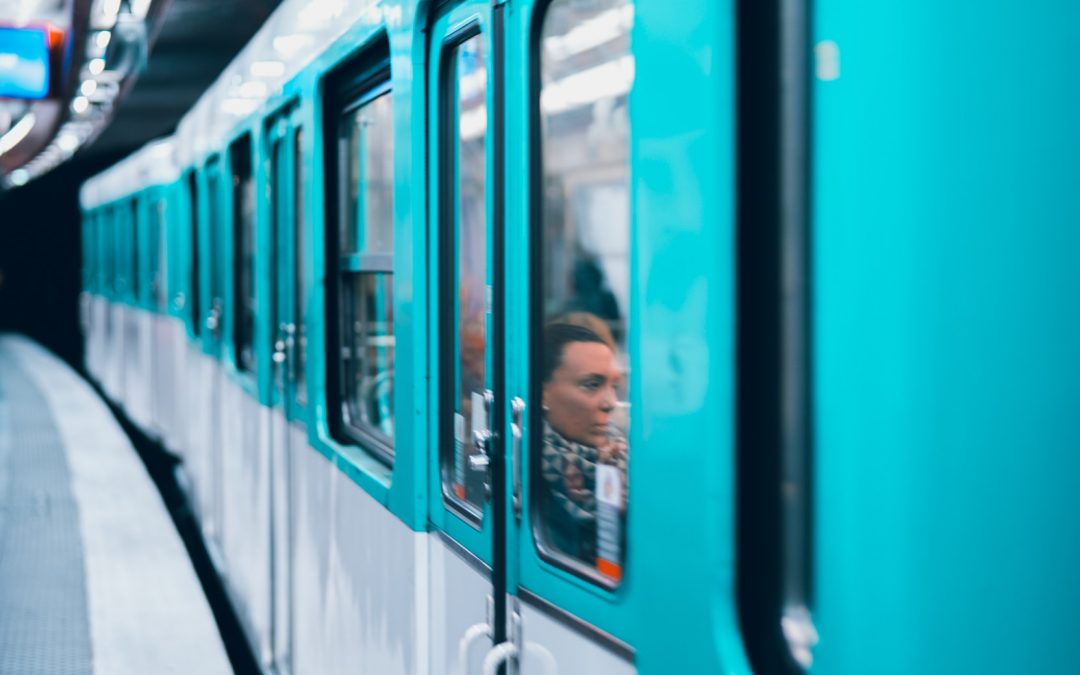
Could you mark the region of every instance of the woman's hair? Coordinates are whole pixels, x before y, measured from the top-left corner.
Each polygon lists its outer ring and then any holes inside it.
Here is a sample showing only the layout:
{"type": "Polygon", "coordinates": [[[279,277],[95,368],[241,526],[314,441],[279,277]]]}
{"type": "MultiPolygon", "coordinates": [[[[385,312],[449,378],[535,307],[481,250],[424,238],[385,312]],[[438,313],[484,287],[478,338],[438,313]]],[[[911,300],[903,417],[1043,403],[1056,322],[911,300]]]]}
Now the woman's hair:
{"type": "Polygon", "coordinates": [[[607,322],[596,315],[585,311],[571,311],[551,319],[549,324],[564,324],[582,327],[590,331],[603,340],[614,353],[618,350],[612,331],[607,322]]]}
{"type": "Polygon", "coordinates": [[[575,342],[581,342],[602,344],[611,348],[611,344],[591,330],[583,326],[564,322],[557,320],[545,325],[542,346],[543,350],[542,359],[542,382],[549,382],[555,370],[560,366],[566,345],[575,342]]]}

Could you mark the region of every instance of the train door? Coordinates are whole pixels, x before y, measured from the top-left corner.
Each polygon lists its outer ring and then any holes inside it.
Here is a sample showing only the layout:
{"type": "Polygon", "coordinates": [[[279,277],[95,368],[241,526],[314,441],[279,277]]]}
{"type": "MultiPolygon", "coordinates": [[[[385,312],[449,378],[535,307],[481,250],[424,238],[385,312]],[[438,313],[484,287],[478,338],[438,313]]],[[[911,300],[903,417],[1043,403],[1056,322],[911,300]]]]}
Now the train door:
{"type": "Polygon", "coordinates": [[[457,673],[494,673],[508,666],[522,673],[634,673],[633,652],[627,641],[630,604],[623,585],[628,487],[631,276],[629,98],[635,69],[629,43],[635,8],[629,0],[523,2],[464,2],[435,18],[429,44],[430,165],[433,325],[438,327],[433,353],[433,401],[438,427],[433,444],[431,518],[438,533],[432,584],[435,638],[444,633],[451,655],[432,651],[435,659],[453,656],[457,673]]]}
{"type": "Polygon", "coordinates": [[[203,345],[205,354],[209,357],[204,363],[205,389],[209,408],[203,444],[207,459],[203,466],[207,468],[209,518],[204,521],[211,539],[221,551],[224,508],[224,495],[222,417],[224,368],[223,364],[224,346],[223,342],[225,277],[224,239],[226,235],[225,224],[223,176],[220,159],[216,156],[206,166],[207,202],[206,264],[208,280],[208,304],[203,345]]]}
{"type": "Polygon", "coordinates": [[[429,249],[432,253],[429,325],[433,326],[431,408],[436,429],[432,435],[430,519],[436,531],[432,571],[432,671],[477,672],[483,655],[505,636],[506,534],[501,455],[494,446],[498,398],[502,393],[496,368],[502,368],[496,350],[502,315],[495,303],[501,285],[495,274],[501,253],[495,245],[492,116],[493,32],[491,3],[469,0],[448,9],[432,21],[428,47],[429,191],[429,249]]]}
{"type": "Polygon", "coordinates": [[[273,409],[271,417],[271,597],[271,633],[273,668],[280,675],[292,673],[292,544],[293,540],[292,457],[294,449],[303,447],[306,436],[302,415],[305,396],[303,306],[303,255],[302,184],[300,143],[302,137],[297,110],[278,117],[268,129],[269,182],[269,203],[273,254],[271,268],[271,285],[273,296],[271,325],[275,327],[273,351],[273,409]]]}

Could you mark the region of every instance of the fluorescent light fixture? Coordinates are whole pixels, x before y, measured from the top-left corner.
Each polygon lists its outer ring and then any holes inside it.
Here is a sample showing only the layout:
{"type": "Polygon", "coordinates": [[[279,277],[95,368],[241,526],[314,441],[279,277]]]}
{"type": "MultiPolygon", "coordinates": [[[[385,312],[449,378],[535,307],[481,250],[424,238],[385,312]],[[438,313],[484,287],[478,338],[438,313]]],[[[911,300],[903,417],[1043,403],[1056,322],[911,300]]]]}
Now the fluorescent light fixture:
{"type": "Polygon", "coordinates": [[[36,123],[36,117],[32,112],[25,115],[0,138],[0,156],[4,155],[26,138],[36,123]]]}
{"type": "Polygon", "coordinates": [[[57,137],[57,146],[66,153],[73,153],[79,146],[79,139],[72,133],[66,132],[57,137]]]}
{"type": "Polygon", "coordinates": [[[84,96],[77,96],[72,102],[71,106],[73,111],[78,114],[84,113],[89,107],[89,100],[84,96]]]}
{"type": "Polygon", "coordinates": [[[114,17],[118,15],[121,7],[121,0],[103,0],[101,6],[103,15],[114,17]]]}
{"type": "Polygon", "coordinates": [[[629,93],[633,83],[635,69],[634,58],[631,54],[583,71],[577,72],[562,79],[544,86],[541,95],[541,108],[546,113],[552,114],[591,104],[603,99],[615,97],[629,93]]]}
{"type": "Polygon", "coordinates": [[[258,106],[258,101],[247,98],[227,98],[221,102],[221,111],[226,114],[241,117],[253,112],[258,106]]]}
{"type": "Polygon", "coordinates": [[[136,18],[143,19],[147,16],[153,0],[129,0],[129,5],[132,13],[136,18]]]}
{"type": "Polygon", "coordinates": [[[97,84],[96,80],[89,79],[82,82],[80,90],[83,95],[88,97],[92,95],[97,89],[97,84]]]}
{"type": "Polygon", "coordinates": [[[258,81],[247,81],[240,85],[237,91],[241,97],[255,99],[265,98],[268,91],[268,87],[264,82],[258,81]]]}
{"type": "Polygon", "coordinates": [[[289,35],[276,36],[271,43],[275,51],[280,54],[286,59],[291,58],[310,45],[313,40],[312,36],[305,34],[293,34],[289,35]]]}
{"type": "Polygon", "coordinates": [[[460,137],[463,141],[474,140],[485,134],[487,127],[487,121],[486,106],[479,106],[461,114],[459,120],[459,133],[460,137]]]}
{"type": "Polygon", "coordinates": [[[285,64],[281,61],[255,61],[250,64],[250,71],[253,77],[273,78],[280,77],[285,74],[285,64]]]}
{"type": "Polygon", "coordinates": [[[93,75],[100,75],[105,69],[106,63],[103,58],[93,58],[88,65],[88,71],[93,75]]]}
{"type": "Polygon", "coordinates": [[[631,3],[624,6],[604,11],[592,18],[582,22],[563,35],[544,38],[544,49],[554,59],[561,60],[597,47],[629,33],[633,25],[634,7],[631,3]]]}
{"type": "Polygon", "coordinates": [[[99,31],[95,37],[95,44],[99,49],[103,50],[107,48],[111,40],[111,31],[99,31]]]}

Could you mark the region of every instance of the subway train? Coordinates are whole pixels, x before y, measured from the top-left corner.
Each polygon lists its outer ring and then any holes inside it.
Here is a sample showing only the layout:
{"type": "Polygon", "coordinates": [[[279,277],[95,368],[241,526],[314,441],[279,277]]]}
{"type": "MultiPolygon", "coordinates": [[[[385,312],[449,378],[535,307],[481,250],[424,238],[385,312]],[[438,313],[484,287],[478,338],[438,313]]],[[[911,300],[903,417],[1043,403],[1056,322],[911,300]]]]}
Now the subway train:
{"type": "Polygon", "coordinates": [[[1077,6],[1047,0],[1010,11],[1011,4],[617,0],[285,1],[175,129],[83,184],[83,320],[87,371],[132,421],[179,457],[182,482],[260,666],[268,673],[955,673],[1073,672],[1080,657],[1073,613],[1080,602],[1080,452],[1078,295],[1080,133],[1069,79],[1080,28],[1077,6]]]}

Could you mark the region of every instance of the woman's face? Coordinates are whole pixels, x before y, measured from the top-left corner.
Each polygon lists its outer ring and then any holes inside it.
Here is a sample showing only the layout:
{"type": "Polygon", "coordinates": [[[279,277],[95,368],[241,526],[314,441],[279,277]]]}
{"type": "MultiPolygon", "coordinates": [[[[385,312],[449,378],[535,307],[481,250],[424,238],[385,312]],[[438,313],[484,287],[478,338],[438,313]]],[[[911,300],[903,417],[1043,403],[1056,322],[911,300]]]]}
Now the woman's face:
{"type": "Polygon", "coordinates": [[[570,342],[565,345],[559,367],[554,371],[550,380],[543,385],[543,403],[547,410],[546,416],[549,424],[568,440],[599,448],[608,445],[608,426],[611,413],[617,402],[616,387],[621,377],[613,352],[606,344],[592,342],[570,342]]]}

